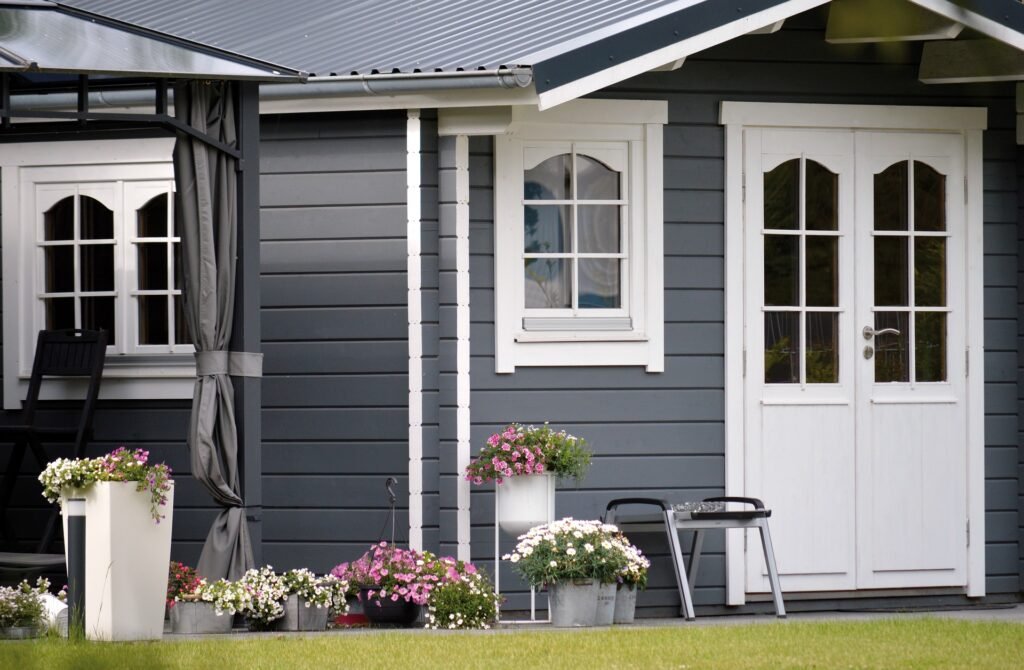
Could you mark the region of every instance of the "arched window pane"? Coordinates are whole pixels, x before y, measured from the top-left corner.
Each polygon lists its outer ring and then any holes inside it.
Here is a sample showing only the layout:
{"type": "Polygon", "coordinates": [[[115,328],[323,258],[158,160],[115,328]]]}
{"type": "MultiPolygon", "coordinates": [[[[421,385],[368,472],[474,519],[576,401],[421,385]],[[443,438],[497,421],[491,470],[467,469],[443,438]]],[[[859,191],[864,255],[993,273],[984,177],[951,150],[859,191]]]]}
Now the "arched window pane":
{"type": "Polygon", "coordinates": [[[84,195],[80,199],[81,233],[81,240],[113,239],[114,235],[113,226],[113,212],[96,199],[84,195]]]}
{"type": "Polygon", "coordinates": [[[914,161],[914,201],[915,213],[914,229],[920,231],[946,231],[945,213],[946,187],[946,178],[928,165],[920,161],[914,161]]]}
{"type": "Polygon", "coordinates": [[[875,230],[886,231],[908,231],[908,165],[905,160],[890,166],[882,172],[874,176],[874,222],[875,230]]]}
{"type": "Polygon", "coordinates": [[[44,213],[44,239],[48,241],[65,240],[71,240],[74,236],[74,196],[69,196],[60,200],[44,213]]]}
{"type": "Polygon", "coordinates": [[[528,200],[563,200],[571,198],[570,176],[571,154],[562,154],[545,160],[535,167],[525,171],[524,190],[524,198],[528,200]]]}
{"type": "Polygon", "coordinates": [[[799,159],[793,159],[783,163],[764,175],[764,225],[766,229],[796,230],[799,226],[799,159]]]}
{"type": "Polygon", "coordinates": [[[602,163],[585,155],[577,155],[577,169],[578,175],[577,198],[581,200],[616,200],[620,198],[620,173],[611,169],[602,163]]]}
{"type": "Polygon", "coordinates": [[[162,194],[151,199],[142,207],[137,210],[138,237],[166,237],[168,228],[167,213],[167,194],[162,194]]]}
{"type": "Polygon", "coordinates": [[[806,199],[805,220],[807,230],[822,230],[833,231],[838,230],[838,176],[817,162],[810,160],[805,160],[806,199]]]}

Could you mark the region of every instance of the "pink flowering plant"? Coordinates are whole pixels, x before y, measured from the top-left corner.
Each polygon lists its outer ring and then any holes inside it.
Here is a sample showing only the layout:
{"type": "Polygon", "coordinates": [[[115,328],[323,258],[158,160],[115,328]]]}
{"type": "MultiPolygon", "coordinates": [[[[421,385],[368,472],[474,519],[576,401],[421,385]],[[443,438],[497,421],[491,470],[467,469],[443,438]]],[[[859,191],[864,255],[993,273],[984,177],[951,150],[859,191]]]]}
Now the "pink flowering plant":
{"type": "Polygon", "coordinates": [[[129,450],[122,445],[109,454],[96,458],[67,459],[59,458],[49,463],[38,478],[43,486],[43,495],[50,503],[59,502],[64,491],[71,489],[83,489],[96,482],[106,481],[115,482],[137,482],[136,491],[147,491],[150,496],[151,513],[157,524],[165,516],[160,513],[160,507],[166,505],[168,493],[172,485],[171,470],[166,464],[149,465],[149,452],[142,449],[129,450]]]}
{"type": "MultiPolygon", "coordinates": [[[[434,587],[444,579],[439,572],[432,554],[398,547],[383,541],[376,544],[362,557],[356,562],[358,571],[366,570],[359,576],[354,575],[350,582],[363,589],[364,606],[372,603],[380,607],[380,601],[386,599],[396,602],[402,600],[420,605],[426,604],[434,587]]],[[[341,576],[336,572],[332,571],[337,576],[341,576]]]]}
{"type": "Polygon", "coordinates": [[[585,440],[562,431],[555,431],[546,423],[539,427],[511,423],[500,432],[490,436],[478,456],[465,469],[465,479],[477,485],[493,482],[500,484],[510,477],[536,474],[551,473],[559,477],[581,479],[590,465],[590,455],[585,440]]]}

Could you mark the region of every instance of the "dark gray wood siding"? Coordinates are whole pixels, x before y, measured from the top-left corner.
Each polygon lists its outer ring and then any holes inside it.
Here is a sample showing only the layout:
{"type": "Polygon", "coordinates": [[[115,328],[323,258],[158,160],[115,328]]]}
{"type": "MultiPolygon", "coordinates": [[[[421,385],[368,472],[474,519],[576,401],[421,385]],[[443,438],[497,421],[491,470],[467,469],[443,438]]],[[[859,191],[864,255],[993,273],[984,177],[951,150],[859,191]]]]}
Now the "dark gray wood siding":
{"type": "Polygon", "coordinates": [[[396,539],[404,543],[408,538],[407,425],[408,384],[405,112],[264,117],[262,121],[261,180],[262,339],[265,357],[263,391],[263,559],[278,569],[306,566],[319,572],[358,556],[386,528],[387,502],[384,481],[390,474],[400,479],[396,539]]]}
{"type": "MultiPolygon", "coordinates": [[[[823,13],[813,12],[791,19],[778,35],[744,37],[689,59],[679,71],[646,74],[593,96],[668,100],[669,122],[664,135],[666,372],[652,376],[639,368],[521,368],[513,375],[495,375],[493,353],[493,252],[490,147],[486,141],[473,141],[471,260],[472,296],[472,435],[475,448],[506,421],[551,422],[590,439],[596,457],[582,488],[559,491],[558,515],[595,518],[609,499],[621,495],[670,496],[689,500],[724,492],[724,323],[724,132],[717,119],[722,100],[876,104],[983,106],[989,108],[989,128],[984,137],[985,170],[986,496],[987,590],[995,596],[1019,592],[1018,386],[1017,159],[1013,89],[1011,85],[927,86],[917,82],[920,45],[833,46],[823,42],[823,13]]],[[[649,613],[672,613],[678,601],[662,543],[655,537],[645,543],[656,558],[649,589],[640,600],[649,613]]],[[[694,599],[707,611],[724,603],[724,543],[712,537],[694,599]]],[[[482,487],[472,495],[473,558],[489,565],[493,556],[493,490],[482,487]]]]}

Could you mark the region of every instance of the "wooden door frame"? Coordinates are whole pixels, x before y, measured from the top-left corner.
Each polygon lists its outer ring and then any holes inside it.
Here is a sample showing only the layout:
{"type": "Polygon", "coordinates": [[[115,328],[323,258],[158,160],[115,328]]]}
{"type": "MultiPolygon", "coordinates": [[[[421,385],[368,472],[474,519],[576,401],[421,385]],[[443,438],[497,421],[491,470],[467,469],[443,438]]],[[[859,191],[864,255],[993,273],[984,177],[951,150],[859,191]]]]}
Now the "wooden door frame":
{"type": "MultiPolygon", "coordinates": [[[[727,495],[745,495],[744,376],[745,369],[744,242],[744,131],[745,127],[822,128],[854,130],[935,131],[960,133],[964,139],[966,292],[966,338],[968,375],[966,385],[967,443],[966,504],[971,540],[967,546],[966,594],[970,597],[985,596],[984,401],[983,221],[982,134],[987,126],[987,108],[758,103],[722,101],[719,122],[725,126],[725,442],[725,489],[727,495]]],[[[726,605],[743,605],[746,601],[743,535],[727,532],[726,549],[726,605]]]]}

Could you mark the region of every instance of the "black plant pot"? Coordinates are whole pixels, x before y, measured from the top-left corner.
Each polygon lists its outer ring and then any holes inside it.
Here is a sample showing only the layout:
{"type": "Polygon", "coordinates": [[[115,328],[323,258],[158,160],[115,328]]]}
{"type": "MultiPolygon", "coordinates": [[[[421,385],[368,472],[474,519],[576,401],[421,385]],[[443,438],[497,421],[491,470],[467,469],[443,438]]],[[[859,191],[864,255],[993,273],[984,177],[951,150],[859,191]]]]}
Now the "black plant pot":
{"type": "Polygon", "coordinates": [[[401,599],[393,601],[389,598],[379,599],[376,594],[380,590],[380,586],[369,586],[360,588],[359,598],[363,613],[373,626],[410,627],[419,619],[421,605],[401,599]],[[375,595],[372,597],[367,596],[369,591],[373,591],[375,595]]]}

